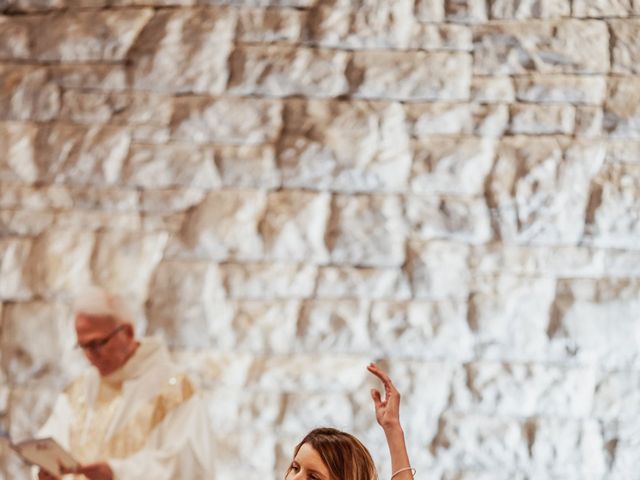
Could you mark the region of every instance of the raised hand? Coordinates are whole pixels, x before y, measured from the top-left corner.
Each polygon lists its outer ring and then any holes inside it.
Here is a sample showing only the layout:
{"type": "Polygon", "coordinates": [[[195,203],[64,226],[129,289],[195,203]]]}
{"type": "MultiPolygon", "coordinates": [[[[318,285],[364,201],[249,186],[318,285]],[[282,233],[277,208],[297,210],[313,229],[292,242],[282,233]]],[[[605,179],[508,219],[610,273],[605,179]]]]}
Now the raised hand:
{"type": "Polygon", "coordinates": [[[376,389],[371,389],[371,396],[373,400],[375,409],[376,419],[384,430],[400,427],[399,409],[400,407],[400,394],[391,381],[388,375],[374,363],[368,365],[367,370],[380,379],[383,383],[385,394],[384,400],[382,399],[380,391],[376,389]]]}

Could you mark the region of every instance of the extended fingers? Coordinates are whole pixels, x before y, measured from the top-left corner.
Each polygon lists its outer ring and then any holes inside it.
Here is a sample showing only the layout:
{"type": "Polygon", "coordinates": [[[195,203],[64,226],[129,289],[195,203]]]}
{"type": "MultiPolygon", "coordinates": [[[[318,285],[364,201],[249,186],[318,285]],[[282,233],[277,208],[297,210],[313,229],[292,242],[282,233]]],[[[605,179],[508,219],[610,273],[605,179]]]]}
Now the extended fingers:
{"type": "Polygon", "coordinates": [[[367,366],[368,371],[378,377],[383,383],[387,392],[388,393],[397,391],[391,380],[389,376],[374,363],[372,363],[367,366]]]}

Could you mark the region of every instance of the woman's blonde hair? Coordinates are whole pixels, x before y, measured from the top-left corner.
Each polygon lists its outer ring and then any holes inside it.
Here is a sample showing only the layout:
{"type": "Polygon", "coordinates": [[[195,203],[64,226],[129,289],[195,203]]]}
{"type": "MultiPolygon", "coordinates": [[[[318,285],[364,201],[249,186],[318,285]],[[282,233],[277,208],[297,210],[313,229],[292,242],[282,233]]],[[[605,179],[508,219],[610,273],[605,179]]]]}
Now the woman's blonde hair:
{"type": "MultiPolygon", "coordinates": [[[[331,480],[378,480],[374,462],[367,448],[354,436],[348,433],[332,428],[317,428],[308,433],[294,449],[294,458],[303,444],[309,444],[320,456],[323,462],[327,467],[331,476],[331,480]]],[[[287,475],[291,470],[290,466],[287,475]]]]}

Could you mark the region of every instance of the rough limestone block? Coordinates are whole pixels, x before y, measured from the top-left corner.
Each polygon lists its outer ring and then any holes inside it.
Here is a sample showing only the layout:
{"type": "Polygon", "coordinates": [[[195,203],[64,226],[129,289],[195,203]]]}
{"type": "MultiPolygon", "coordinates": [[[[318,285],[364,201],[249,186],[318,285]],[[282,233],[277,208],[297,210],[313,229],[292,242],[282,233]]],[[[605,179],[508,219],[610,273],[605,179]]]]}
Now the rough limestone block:
{"type": "Polygon", "coordinates": [[[370,351],[371,345],[370,334],[368,330],[368,322],[369,302],[354,299],[352,300],[308,300],[303,303],[297,325],[296,337],[292,346],[292,351],[308,353],[338,353],[365,354],[370,351]]]}
{"type": "Polygon", "coordinates": [[[468,266],[469,247],[464,244],[435,240],[427,242],[410,242],[409,247],[407,267],[411,280],[414,298],[421,299],[467,298],[469,290],[470,273],[468,266]]]}
{"type": "Polygon", "coordinates": [[[575,122],[575,108],[571,105],[546,105],[524,104],[515,104],[510,106],[510,118],[509,133],[516,135],[552,135],[556,134],[561,135],[567,135],[573,133],[575,122]]]}
{"type": "Polygon", "coordinates": [[[621,371],[617,372],[600,372],[597,378],[594,394],[592,415],[596,418],[602,420],[619,421],[633,423],[637,422],[636,407],[640,398],[640,380],[634,371],[621,371]]]}
{"type": "Polygon", "coordinates": [[[34,291],[44,298],[49,298],[53,297],[66,298],[80,294],[87,286],[92,284],[92,278],[90,263],[95,241],[94,235],[85,231],[77,231],[57,229],[48,231],[35,239],[28,263],[32,276],[34,291]]]}
{"type": "Polygon", "coordinates": [[[260,233],[264,241],[265,255],[271,258],[283,261],[306,261],[312,263],[325,263],[328,259],[328,252],[325,243],[325,236],[330,212],[331,198],[328,193],[320,193],[291,190],[287,191],[275,192],[268,194],[266,212],[260,223],[260,233]]]}
{"type": "Polygon", "coordinates": [[[503,0],[491,0],[490,5],[491,19],[527,19],[536,18],[549,19],[563,17],[567,17],[571,15],[571,0],[525,0],[521,1],[503,0]]]}
{"type": "Polygon", "coordinates": [[[412,238],[420,240],[428,240],[437,238],[460,241],[464,243],[478,244],[489,241],[493,237],[489,210],[484,198],[472,198],[421,196],[411,195],[406,198],[406,213],[412,238]]]}
{"type": "Polygon", "coordinates": [[[472,105],[472,129],[470,133],[481,137],[496,138],[503,136],[509,124],[509,118],[510,114],[508,106],[503,104],[491,104],[487,105],[472,105]]]}
{"type": "Polygon", "coordinates": [[[470,137],[446,137],[431,137],[414,143],[414,161],[412,166],[411,189],[413,193],[420,194],[478,195],[484,193],[484,182],[493,164],[496,146],[495,141],[486,138],[470,137]]]}
{"type": "Polygon", "coordinates": [[[611,77],[608,81],[608,89],[604,107],[604,129],[611,136],[617,138],[636,139],[640,139],[640,78],[636,77],[611,77]]]}
{"type": "Polygon", "coordinates": [[[98,65],[94,64],[87,65],[79,64],[57,64],[47,66],[53,80],[63,89],[90,89],[94,91],[121,91],[128,88],[128,81],[126,73],[126,69],[123,65],[111,64],[106,65],[102,64],[98,65]]]}
{"type": "Polygon", "coordinates": [[[54,386],[61,387],[63,364],[61,360],[66,357],[67,361],[72,354],[75,337],[71,312],[68,305],[40,302],[6,304],[3,309],[2,333],[1,337],[3,369],[6,373],[12,386],[34,381],[44,381],[54,386]],[[28,322],[23,320],[28,317],[28,322]]]}
{"type": "Polygon", "coordinates": [[[467,308],[464,302],[449,300],[434,302],[421,301],[401,302],[376,301],[372,304],[369,329],[371,333],[373,350],[391,359],[400,352],[406,357],[424,360],[452,360],[464,362],[473,357],[473,335],[467,322],[467,308]]]}
{"type": "Polygon", "coordinates": [[[524,76],[518,76],[514,78],[516,97],[519,101],[534,103],[569,103],[591,105],[602,105],[606,92],[606,77],[602,76],[550,75],[532,74],[524,76]]]}
{"type": "Polygon", "coordinates": [[[349,71],[350,82],[355,86],[354,96],[359,98],[382,99],[380,98],[408,101],[458,100],[463,101],[468,100],[470,87],[472,59],[467,52],[430,52],[416,51],[406,52],[374,51],[362,52],[354,52],[353,61],[349,71]]]}
{"type": "Polygon", "coordinates": [[[554,305],[555,313],[555,321],[550,325],[549,336],[553,342],[566,349],[568,354],[583,362],[597,364],[606,369],[621,369],[636,368],[639,362],[636,347],[640,341],[640,323],[639,318],[640,302],[638,298],[639,283],[637,279],[582,279],[560,281],[557,288],[557,297],[554,305]]]}
{"type": "Polygon", "coordinates": [[[246,261],[262,259],[263,241],[258,231],[258,224],[263,216],[266,205],[266,196],[263,192],[255,191],[226,190],[209,193],[199,205],[190,211],[184,223],[179,241],[169,245],[168,255],[186,258],[192,257],[216,260],[239,259],[246,261]]]}
{"type": "Polygon", "coordinates": [[[246,300],[233,302],[231,306],[233,310],[232,319],[229,325],[223,329],[216,327],[214,336],[216,344],[228,351],[248,352],[263,355],[281,355],[290,354],[298,349],[298,318],[300,314],[300,301],[296,300],[266,301],[256,301],[246,300]]]}
{"type": "Polygon", "coordinates": [[[433,442],[432,449],[442,463],[459,468],[482,469],[505,469],[514,468],[521,471],[526,469],[529,464],[528,442],[526,424],[522,421],[515,418],[476,414],[471,413],[467,414],[449,412],[445,412],[442,417],[438,433],[433,442]]]}
{"type": "Polygon", "coordinates": [[[607,248],[616,248],[632,250],[639,249],[638,239],[640,234],[640,165],[634,164],[612,164],[605,167],[595,179],[587,214],[588,229],[595,245],[607,248]]]}
{"type": "MultiPolygon", "coordinates": [[[[475,76],[475,74],[472,79],[471,88],[471,100],[478,103],[512,103],[515,99],[514,80],[510,77],[475,76]]],[[[517,83],[518,77],[515,80],[517,83]]]]}
{"type": "Polygon", "coordinates": [[[434,135],[449,135],[469,133],[473,130],[473,121],[472,108],[469,104],[463,103],[424,102],[426,103],[409,103],[404,105],[406,116],[407,128],[412,137],[419,137],[434,135]]]}
{"type": "Polygon", "coordinates": [[[54,228],[78,230],[86,230],[94,232],[112,229],[112,230],[139,234],[142,227],[141,219],[139,214],[135,212],[119,212],[86,210],[74,210],[59,212],[53,215],[53,222],[46,228],[38,232],[38,234],[43,233],[49,228],[54,228]]]}
{"type": "Polygon", "coordinates": [[[19,123],[10,123],[2,122],[0,125],[0,151],[3,153],[0,156],[0,176],[3,181],[7,181],[25,183],[34,183],[39,177],[39,166],[36,160],[36,139],[38,130],[35,124],[19,123]]]}
{"type": "Polygon", "coordinates": [[[33,295],[32,277],[29,267],[28,261],[31,253],[33,241],[28,238],[7,238],[6,236],[0,240],[0,300],[25,300],[30,299],[33,295]]]}
{"type": "Polygon", "coordinates": [[[244,99],[224,97],[213,99],[183,97],[175,100],[175,110],[171,134],[173,139],[180,141],[195,143],[213,143],[250,145],[271,142],[278,138],[282,122],[281,114],[282,108],[281,103],[269,100],[248,98],[244,99]]]}
{"type": "Polygon", "coordinates": [[[184,144],[176,145],[132,145],[125,163],[122,176],[125,184],[133,187],[156,188],[178,187],[187,188],[215,189],[221,186],[221,180],[216,168],[214,148],[210,147],[201,147],[184,144]]]}
{"type": "Polygon", "coordinates": [[[362,49],[402,49],[408,47],[415,21],[413,15],[414,0],[399,0],[392,2],[381,0],[368,1],[360,5],[356,2],[345,2],[345,6],[336,6],[334,0],[321,0],[311,12],[313,20],[309,36],[311,41],[322,46],[331,48],[357,50],[362,49]]]}
{"type": "Polygon", "coordinates": [[[417,19],[422,22],[435,23],[444,21],[445,17],[445,0],[416,0],[415,7],[415,14],[417,19]]]}
{"type": "Polygon", "coordinates": [[[470,304],[469,322],[476,339],[476,354],[481,358],[509,361],[536,361],[543,360],[548,350],[548,341],[547,332],[550,322],[549,313],[555,292],[555,281],[548,278],[532,278],[507,275],[500,275],[496,277],[476,277],[469,300],[470,304]]]}
{"type": "Polygon", "coordinates": [[[623,163],[636,164],[640,163],[640,140],[616,140],[614,139],[607,142],[607,162],[616,163],[623,163]]]}
{"type": "Polygon", "coordinates": [[[62,106],[59,119],[76,123],[88,124],[101,123],[110,123],[122,125],[143,125],[168,126],[170,122],[173,108],[173,103],[170,97],[149,93],[136,92],[136,94],[115,92],[111,93],[71,91],[66,91],[62,98],[62,106]]]}
{"type": "Polygon", "coordinates": [[[640,252],[570,246],[540,246],[536,247],[499,244],[476,247],[471,250],[470,263],[473,269],[479,273],[511,273],[519,275],[570,277],[596,277],[600,276],[621,277],[636,276],[640,269],[640,252]]]}
{"type": "Polygon", "coordinates": [[[534,469],[559,478],[577,474],[579,478],[597,478],[607,472],[607,466],[601,430],[599,424],[593,420],[578,420],[562,418],[542,418],[535,421],[534,429],[535,433],[534,441],[531,449],[532,463],[534,469]]]}
{"type": "MultiPolygon", "coordinates": [[[[313,352],[305,350],[305,352],[287,356],[267,356],[255,361],[251,368],[248,386],[267,392],[296,393],[321,393],[332,392],[349,394],[366,386],[369,374],[364,367],[372,360],[367,352],[360,354],[353,352],[348,354],[336,352],[327,355],[321,352],[313,352]]],[[[360,332],[365,333],[366,314],[365,307],[354,300],[337,303],[333,301],[312,301],[310,305],[303,306],[304,315],[317,317],[316,323],[319,328],[328,320],[327,316],[334,315],[335,323],[346,329],[347,322],[357,323],[360,332]]],[[[348,332],[342,331],[343,340],[347,340],[348,332]]],[[[313,334],[317,337],[326,332],[314,331],[313,334]]],[[[338,340],[336,338],[326,338],[327,343],[338,340]]],[[[323,338],[316,338],[314,342],[319,343],[323,338]]],[[[304,331],[300,327],[299,334],[304,331]]],[[[311,326],[307,324],[305,330],[311,326]]]]}
{"type": "Polygon", "coordinates": [[[247,391],[243,389],[219,388],[203,390],[204,402],[209,406],[208,411],[212,424],[216,426],[216,432],[232,434],[240,430],[248,430],[252,429],[259,430],[276,429],[287,400],[287,396],[274,392],[247,391]]]}
{"type": "Polygon", "coordinates": [[[229,61],[231,69],[228,92],[235,95],[252,95],[272,97],[283,97],[297,95],[309,97],[335,97],[346,94],[350,88],[345,74],[349,57],[348,52],[284,45],[274,45],[262,46],[244,45],[235,49],[229,61]]]}
{"type": "Polygon", "coordinates": [[[586,367],[572,368],[534,364],[514,364],[482,362],[465,365],[464,375],[454,381],[452,407],[458,411],[476,411],[489,415],[493,413],[502,416],[530,417],[539,416],[570,417],[591,415],[592,410],[596,375],[593,369],[586,367]]]}
{"type": "Polygon", "coordinates": [[[313,296],[318,268],[307,264],[285,263],[258,263],[254,264],[240,263],[228,263],[220,265],[229,298],[245,300],[249,299],[254,300],[282,299],[293,298],[308,298],[313,296]]]}
{"type": "Polygon", "coordinates": [[[203,3],[217,5],[228,5],[236,7],[285,7],[304,8],[313,6],[316,0],[205,0],[203,3]]]}
{"type": "Polygon", "coordinates": [[[44,122],[55,119],[61,109],[60,89],[52,79],[48,71],[44,68],[13,65],[9,66],[3,65],[0,69],[0,120],[30,120],[44,122]]]}
{"type": "Polygon", "coordinates": [[[633,3],[634,0],[573,0],[573,16],[578,17],[591,17],[595,18],[608,17],[627,17],[634,14],[633,3]]]}
{"type": "Polygon", "coordinates": [[[473,47],[472,34],[470,27],[466,25],[452,24],[435,24],[415,23],[409,41],[408,47],[413,49],[430,50],[465,51],[471,51],[473,47]]]}
{"type": "Polygon", "coordinates": [[[151,9],[137,9],[69,11],[60,14],[56,13],[48,14],[45,20],[38,16],[28,16],[0,17],[0,58],[8,60],[24,60],[78,62],[123,61],[136,38],[152,15],[151,9]]]}
{"type": "MultiPolygon", "coordinates": [[[[56,214],[52,212],[21,210],[5,210],[0,212],[0,230],[6,236],[10,236],[33,237],[43,233],[56,222],[56,214]]],[[[10,280],[9,285],[15,285],[14,280],[10,280]]]]}
{"type": "Polygon", "coordinates": [[[285,127],[278,157],[279,165],[282,171],[284,187],[292,188],[325,189],[350,192],[369,191],[397,191],[405,188],[411,162],[408,136],[405,127],[405,115],[401,106],[395,103],[386,104],[363,102],[350,103],[344,102],[296,101],[288,103],[285,113],[285,127]]]}
{"type": "Polygon", "coordinates": [[[537,137],[529,139],[525,137],[509,137],[502,140],[495,167],[488,185],[491,198],[490,204],[495,207],[503,240],[532,244],[572,244],[580,239],[584,231],[583,215],[586,209],[591,180],[604,161],[605,149],[599,142],[573,141],[560,137],[537,137]]]}
{"type": "Polygon", "coordinates": [[[586,20],[557,20],[546,22],[499,22],[474,27],[474,74],[490,75],[505,74],[519,74],[534,71],[542,73],[607,73],[609,68],[608,30],[605,22],[586,20]]]}
{"type": "Polygon", "coordinates": [[[617,73],[625,75],[636,75],[640,74],[640,43],[638,39],[640,35],[640,18],[633,18],[635,19],[613,20],[609,21],[610,29],[612,37],[612,64],[611,69],[613,73],[617,73]]]}
{"type": "Polygon", "coordinates": [[[331,425],[335,428],[342,429],[346,431],[353,431],[354,415],[355,406],[346,395],[329,392],[322,394],[290,394],[286,396],[286,402],[282,414],[282,419],[279,426],[283,431],[298,435],[302,438],[310,430],[320,425],[331,425]],[[314,412],[313,417],[307,414],[310,410],[314,412]]]}
{"type": "Polygon", "coordinates": [[[162,334],[172,347],[208,347],[211,343],[211,325],[228,324],[229,309],[223,303],[224,293],[223,281],[217,265],[207,262],[186,262],[165,260],[158,265],[150,282],[146,313],[148,321],[148,333],[162,334]]]}
{"type": "Polygon", "coordinates": [[[384,269],[372,268],[364,268],[341,266],[328,266],[319,268],[315,295],[320,299],[328,298],[335,299],[353,297],[368,299],[408,299],[411,294],[408,277],[404,271],[399,268],[384,269]]]}
{"type": "MultiPolygon", "coordinates": [[[[230,434],[224,432],[214,433],[211,444],[211,450],[217,452],[221,460],[216,463],[215,472],[217,477],[230,479],[236,476],[248,480],[258,480],[274,476],[275,468],[275,459],[277,436],[272,429],[263,430],[247,428],[230,434]],[[251,455],[246,454],[251,451],[251,455]]],[[[277,472],[283,477],[284,472],[277,472]]],[[[245,4],[250,0],[242,0],[245,4]]],[[[240,3],[237,0],[233,3],[240,3]]],[[[251,0],[255,2],[260,0],[251,0]]]]}
{"type": "Polygon", "coordinates": [[[47,126],[43,126],[38,132],[36,140],[36,161],[38,169],[37,179],[44,182],[83,185],[92,185],[101,186],[113,184],[119,180],[123,163],[127,155],[131,139],[129,132],[125,129],[111,126],[93,126],[88,128],[69,124],[52,124],[47,126]]]}
{"type": "Polygon", "coordinates": [[[126,295],[138,303],[144,303],[148,290],[151,275],[162,258],[164,248],[167,242],[167,236],[166,232],[150,233],[144,235],[138,232],[104,232],[96,235],[96,242],[91,263],[94,281],[111,291],[120,291],[126,284],[126,295]]]}
{"type": "Polygon", "coordinates": [[[14,182],[1,183],[0,194],[0,207],[4,209],[22,209],[35,210],[39,211],[52,209],[69,209],[73,207],[74,201],[70,189],[66,187],[59,186],[35,187],[14,182]]]}
{"type": "Polygon", "coordinates": [[[487,9],[488,3],[484,0],[445,0],[445,16],[447,21],[470,23],[478,23],[487,21],[488,16],[487,9]]]}
{"type": "Polygon", "coordinates": [[[141,192],[140,207],[140,211],[146,214],[163,214],[184,212],[199,205],[205,197],[207,192],[201,189],[185,188],[180,189],[147,189],[141,192]]]}
{"type": "Polygon", "coordinates": [[[604,112],[602,107],[584,106],[577,106],[575,114],[575,128],[574,133],[577,137],[596,138],[601,138],[603,133],[604,112]]]}
{"type": "Polygon", "coordinates": [[[332,261],[338,264],[368,267],[397,267],[403,264],[405,259],[405,249],[406,227],[400,198],[394,195],[384,196],[356,196],[336,195],[332,203],[332,215],[327,229],[326,238],[332,261]]]}
{"type": "Polygon", "coordinates": [[[284,8],[271,8],[267,9],[263,8],[243,8],[238,13],[236,36],[236,40],[240,42],[255,43],[286,42],[298,43],[302,37],[308,17],[308,12],[303,10],[284,8]]]}
{"type": "Polygon", "coordinates": [[[167,9],[157,11],[137,38],[128,56],[130,79],[135,88],[153,91],[176,93],[195,93],[218,94],[224,91],[228,77],[227,58],[231,50],[237,13],[231,9],[195,8],[193,9],[167,9]]]}
{"type": "Polygon", "coordinates": [[[215,155],[216,163],[222,183],[225,187],[238,188],[251,188],[274,189],[280,187],[282,182],[281,173],[276,164],[276,155],[274,147],[269,145],[251,146],[243,146],[228,145],[215,147],[215,155]]]}

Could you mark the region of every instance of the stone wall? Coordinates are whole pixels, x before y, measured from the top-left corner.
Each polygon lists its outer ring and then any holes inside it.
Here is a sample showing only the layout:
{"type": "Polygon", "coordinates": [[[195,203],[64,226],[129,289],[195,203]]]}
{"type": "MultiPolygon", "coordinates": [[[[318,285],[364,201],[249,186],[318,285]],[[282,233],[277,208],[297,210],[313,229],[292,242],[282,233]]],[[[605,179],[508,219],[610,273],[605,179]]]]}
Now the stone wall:
{"type": "MultiPolygon", "coordinates": [[[[17,439],[32,434],[46,417],[55,395],[80,367],[68,306],[74,294],[91,282],[126,292],[140,319],[139,329],[163,335],[209,399],[221,480],[282,478],[293,446],[310,427],[325,423],[353,431],[371,447],[384,479],[390,473],[383,438],[373,417],[364,365],[379,358],[404,393],[403,417],[418,478],[443,480],[640,479],[640,327],[640,0],[210,0],[195,4],[196,0],[0,0],[0,421],[17,439]]],[[[7,479],[28,478],[14,457],[4,451],[0,472],[7,479]]]]}

